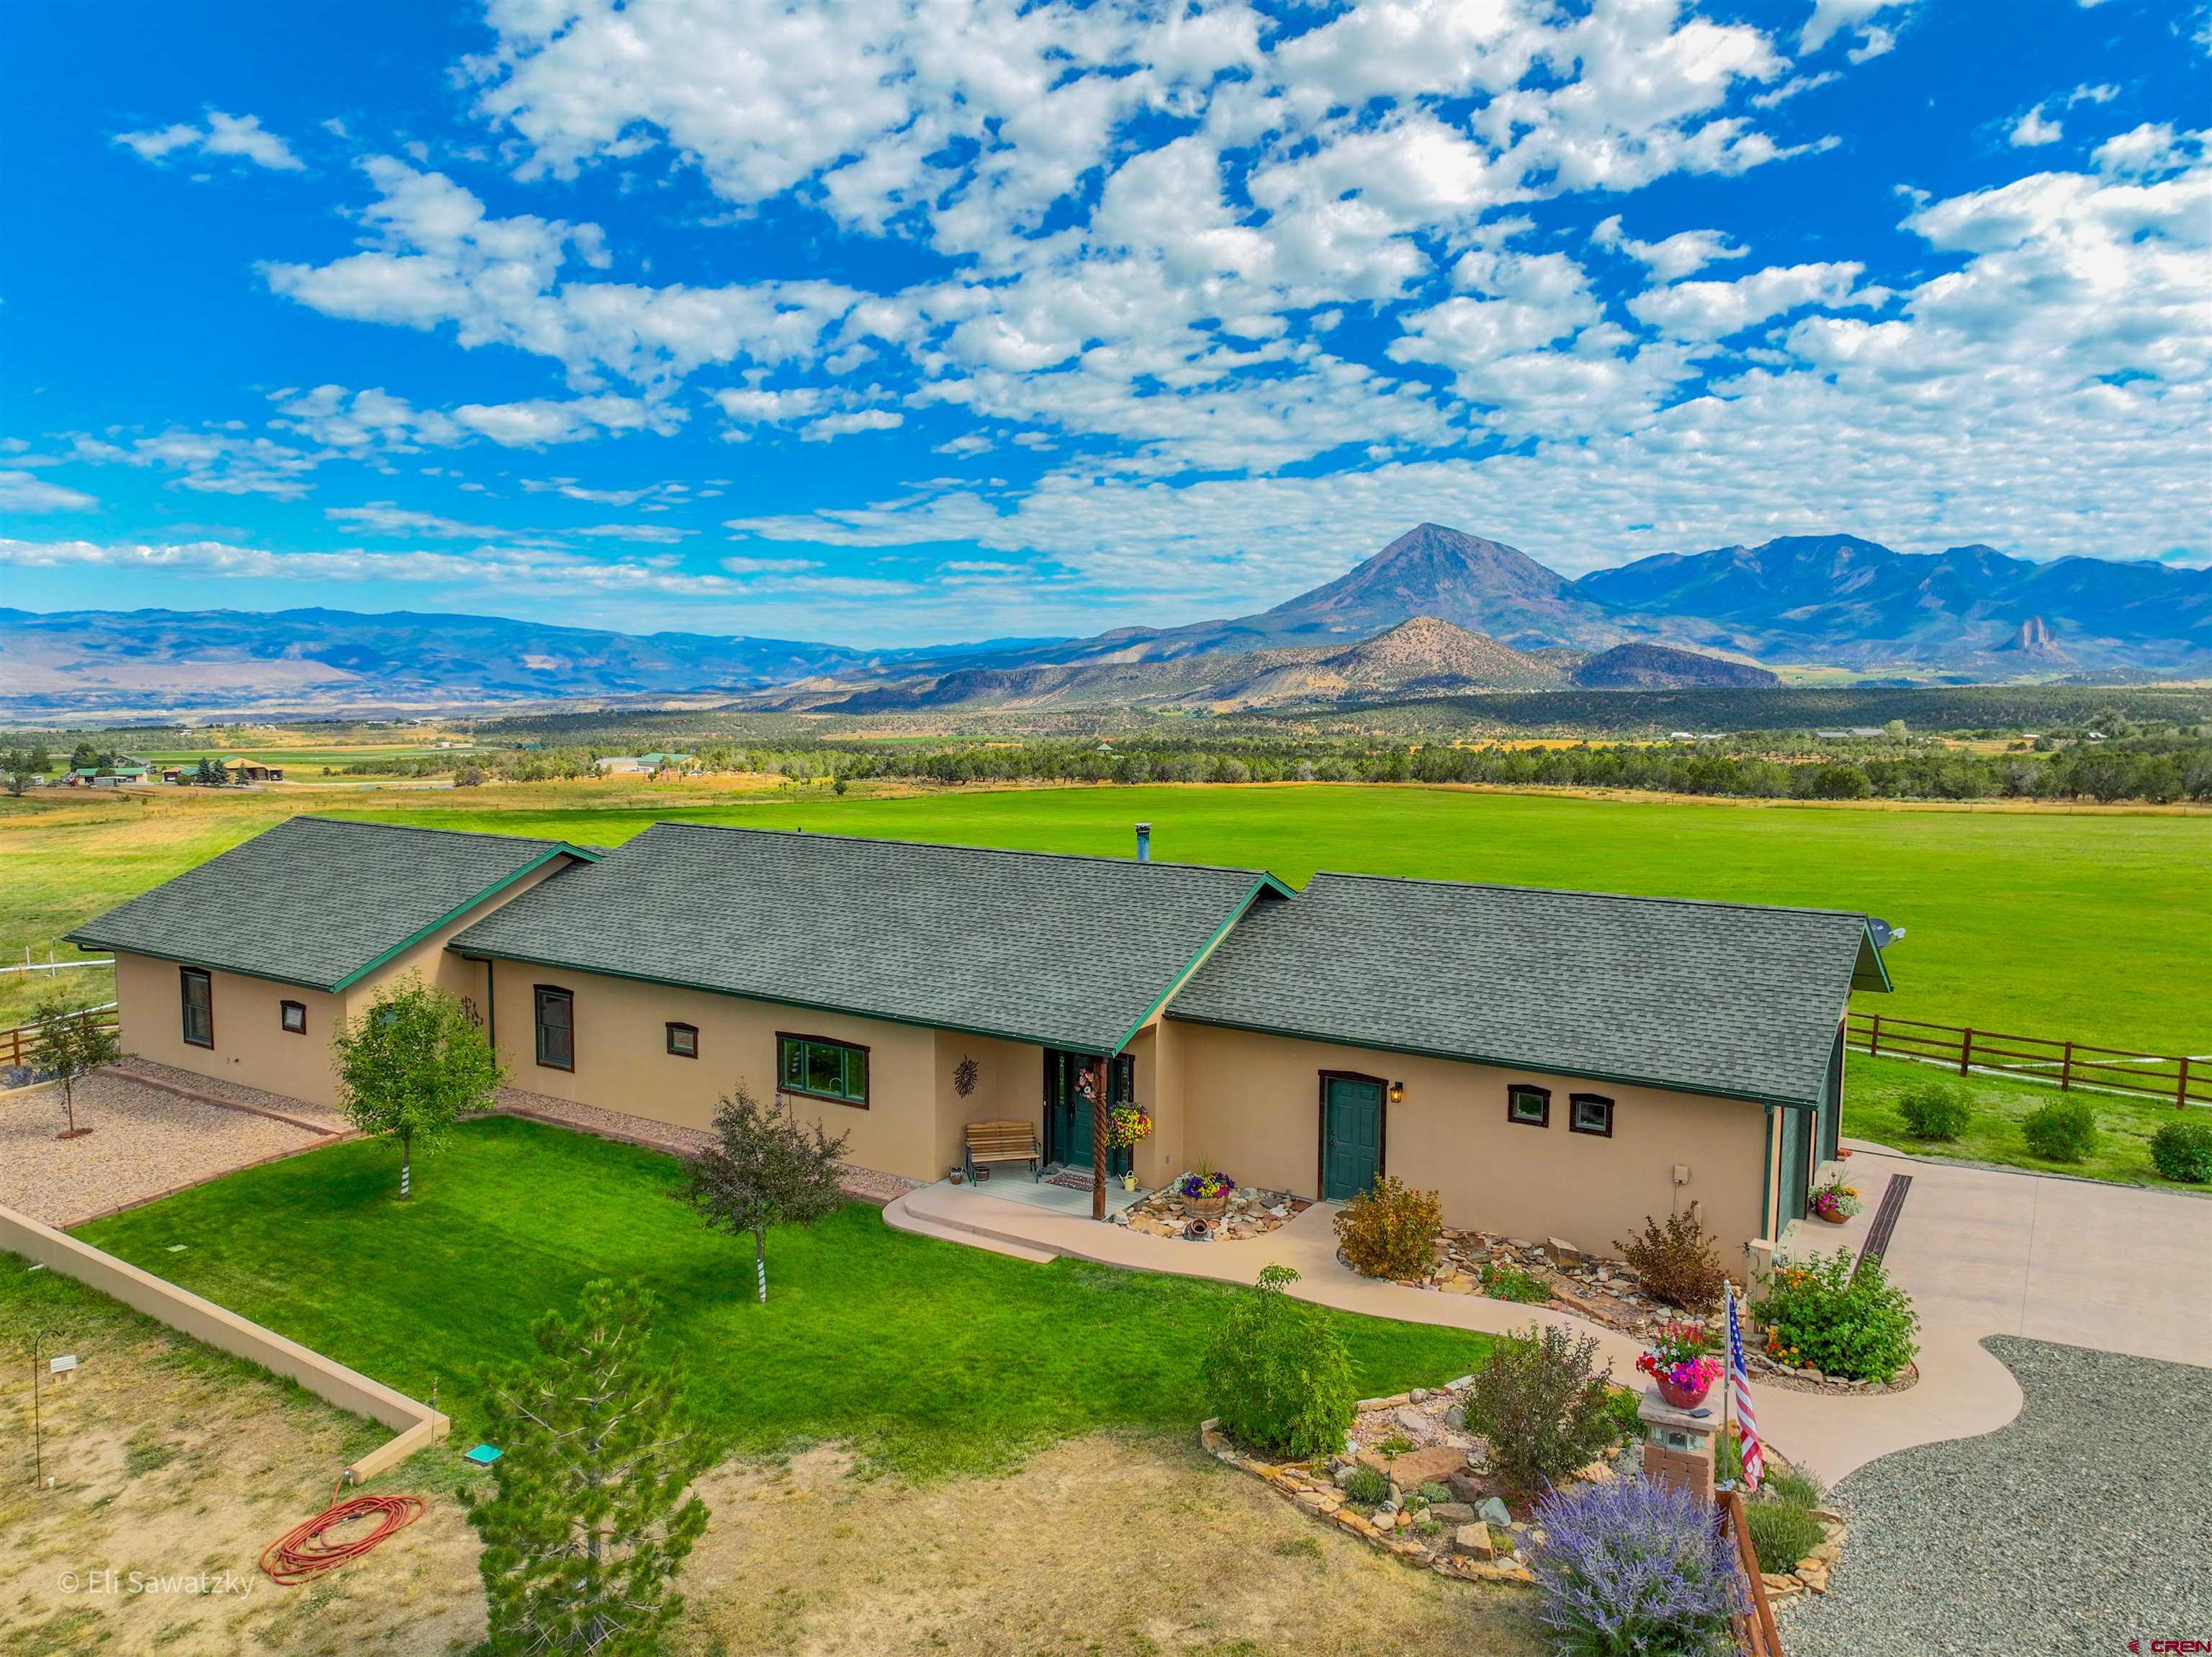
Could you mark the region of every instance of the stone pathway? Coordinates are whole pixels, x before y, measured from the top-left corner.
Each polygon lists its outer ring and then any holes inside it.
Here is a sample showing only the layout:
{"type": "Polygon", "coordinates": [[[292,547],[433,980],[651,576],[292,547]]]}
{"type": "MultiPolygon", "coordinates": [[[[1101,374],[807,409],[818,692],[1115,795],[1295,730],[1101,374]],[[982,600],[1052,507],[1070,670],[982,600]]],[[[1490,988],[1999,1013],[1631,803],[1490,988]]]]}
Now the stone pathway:
{"type": "Polygon", "coordinates": [[[2026,1399],[2018,1420],[1993,1434],[1909,1448],[1863,1468],[1837,1487],[1831,1501],[1851,1517],[1852,1538],[1824,1598],[1795,1604],[1784,1612],[1784,1642],[1791,1657],[1948,1657],[1948,1654],[2014,1652],[2086,1657],[2162,1648],[2154,1642],[2212,1641],[2212,1369],[2000,1335],[1984,1343],[2016,1377],[2026,1399]]]}

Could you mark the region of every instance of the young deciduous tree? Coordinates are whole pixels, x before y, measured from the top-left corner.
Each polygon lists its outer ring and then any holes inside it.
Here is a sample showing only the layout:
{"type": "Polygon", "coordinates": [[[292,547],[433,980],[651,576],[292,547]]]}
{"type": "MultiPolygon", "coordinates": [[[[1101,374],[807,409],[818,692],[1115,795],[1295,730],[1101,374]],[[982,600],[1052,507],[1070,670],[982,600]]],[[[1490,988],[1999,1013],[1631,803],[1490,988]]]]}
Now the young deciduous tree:
{"type": "Polygon", "coordinates": [[[765,1236],[776,1225],[808,1226],[837,1210],[846,1200],[838,1186],[839,1162],[848,1136],[830,1139],[817,1124],[811,1128],[786,1113],[761,1106],[741,1084],[717,1109],[713,1123],[719,1143],[689,1159],[686,1182],[679,1194],[701,1215],[708,1227],[735,1236],[750,1233],[755,1242],[758,1301],[766,1301],[765,1236]]]}
{"type": "Polygon", "coordinates": [[[332,1038],[343,1103],[348,1117],[362,1132],[399,1140],[403,1156],[400,1197],[409,1197],[413,1148],[434,1149],[462,1113],[489,1109],[507,1075],[496,1052],[459,998],[409,973],[380,993],[364,1013],[343,1023],[332,1038]]]}
{"type": "Polygon", "coordinates": [[[88,1075],[122,1057],[116,1033],[96,1023],[91,1016],[73,1006],[64,996],[50,996],[33,1010],[33,1023],[40,1027],[33,1064],[61,1085],[67,1127],[60,1136],[70,1139],[80,1136],[74,1118],[73,1086],[88,1075]]]}
{"type": "Polygon", "coordinates": [[[487,1376],[489,1438],[504,1452],[493,1466],[495,1493],[469,1514],[485,1546],[479,1558],[489,1619],[486,1650],[496,1657],[575,1653],[600,1657],[653,1657],[684,1602],[671,1587],[709,1517],[704,1502],[684,1491],[712,1459],[712,1451],[688,1421],[681,1370],[647,1346],[654,1297],[637,1284],[589,1283],[574,1321],[550,1311],[534,1326],[535,1356],[503,1376],[487,1376]]]}

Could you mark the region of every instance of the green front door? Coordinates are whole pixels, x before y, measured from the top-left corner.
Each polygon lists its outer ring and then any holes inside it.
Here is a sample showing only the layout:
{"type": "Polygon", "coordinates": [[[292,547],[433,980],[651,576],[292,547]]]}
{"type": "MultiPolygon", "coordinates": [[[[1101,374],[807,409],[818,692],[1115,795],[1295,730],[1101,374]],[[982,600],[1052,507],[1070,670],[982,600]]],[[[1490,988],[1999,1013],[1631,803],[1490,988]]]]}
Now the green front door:
{"type": "Polygon", "coordinates": [[[1383,1083],[1372,1078],[1328,1075],[1322,1080],[1322,1194],[1325,1200],[1346,1200],[1366,1190],[1381,1170],[1383,1101],[1383,1083]]]}
{"type": "MultiPolygon", "coordinates": [[[[1047,1049],[1045,1055],[1045,1121],[1046,1161],[1088,1170],[1094,1159],[1092,1100],[1084,1093],[1083,1082],[1088,1077],[1095,1092],[1097,1057],[1047,1049]]],[[[1133,1094],[1133,1061],[1123,1054],[1111,1066],[1115,1101],[1126,1104],[1133,1094]]],[[[1132,1167],[1132,1152],[1125,1148],[1109,1151],[1108,1173],[1117,1176],[1132,1167]]]]}

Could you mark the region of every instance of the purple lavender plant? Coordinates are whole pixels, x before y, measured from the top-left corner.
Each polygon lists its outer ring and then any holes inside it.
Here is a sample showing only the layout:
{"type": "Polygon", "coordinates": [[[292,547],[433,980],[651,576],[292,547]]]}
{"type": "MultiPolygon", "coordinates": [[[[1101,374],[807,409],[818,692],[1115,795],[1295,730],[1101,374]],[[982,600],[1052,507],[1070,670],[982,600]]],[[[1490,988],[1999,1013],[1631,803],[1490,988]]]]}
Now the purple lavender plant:
{"type": "Polygon", "coordinates": [[[1630,1478],[1548,1496],[1537,1504],[1534,1520],[1547,1538],[1530,1550],[1540,1595],[1539,1618],[1552,1633],[1555,1650],[1577,1657],[1680,1657],[1730,1650],[1729,1617],[1748,1605],[1739,1565],[1722,1538],[1714,1508],[1693,1492],[1654,1480],[1630,1478]]]}

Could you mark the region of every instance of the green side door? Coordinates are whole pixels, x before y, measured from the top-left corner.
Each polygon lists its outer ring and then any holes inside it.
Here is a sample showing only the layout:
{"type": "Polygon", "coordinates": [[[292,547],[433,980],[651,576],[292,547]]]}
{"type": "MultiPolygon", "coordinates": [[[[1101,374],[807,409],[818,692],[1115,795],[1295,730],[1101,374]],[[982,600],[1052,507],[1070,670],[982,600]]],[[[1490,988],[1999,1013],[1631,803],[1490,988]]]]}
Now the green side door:
{"type": "Polygon", "coordinates": [[[1382,1082],[1370,1079],[1333,1075],[1324,1078],[1322,1111],[1322,1197],[1327,1200],[1346,1200],[1366,1190],[1381,1170],[1383,1092],[1382,1082]]]}

